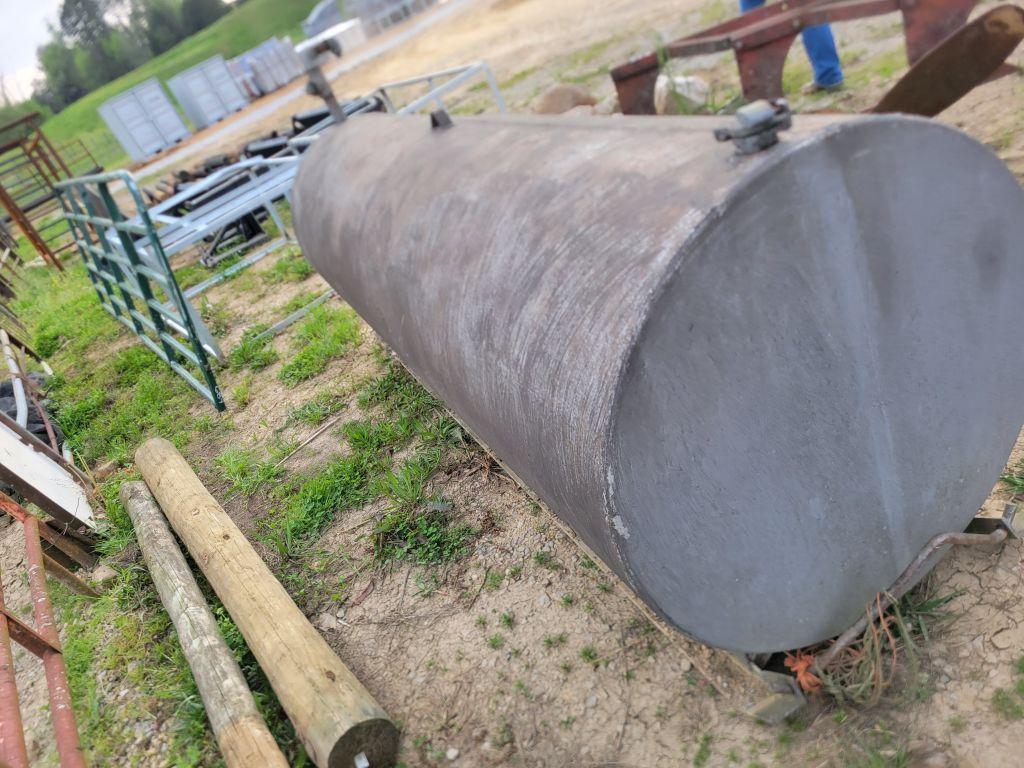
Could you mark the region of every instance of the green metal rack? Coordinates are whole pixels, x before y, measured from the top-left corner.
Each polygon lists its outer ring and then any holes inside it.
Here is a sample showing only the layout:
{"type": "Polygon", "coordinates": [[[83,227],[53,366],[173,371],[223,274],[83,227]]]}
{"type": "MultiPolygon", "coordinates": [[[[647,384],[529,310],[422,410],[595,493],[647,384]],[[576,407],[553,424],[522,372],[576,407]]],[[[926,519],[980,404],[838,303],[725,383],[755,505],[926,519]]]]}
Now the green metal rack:
{"type": "Polygon", "coordinates": [[[222,412],[225,404],[199,330],[201,324],[177,282],[135,180],[129,172],[121,170],[107,173],[76,178],[56,185],[63,210],[96,292],[104,308],[134,333],[192,387],[222,412]],[[114,182],[123,184],[133,201],[137,214],[129,219],[118,206],[109,187],[114,182]],[[141,255],[136,243],[145,243],[147,254],[141,255]],[[115,234],[120,247],[110,240],[115,234]]]}

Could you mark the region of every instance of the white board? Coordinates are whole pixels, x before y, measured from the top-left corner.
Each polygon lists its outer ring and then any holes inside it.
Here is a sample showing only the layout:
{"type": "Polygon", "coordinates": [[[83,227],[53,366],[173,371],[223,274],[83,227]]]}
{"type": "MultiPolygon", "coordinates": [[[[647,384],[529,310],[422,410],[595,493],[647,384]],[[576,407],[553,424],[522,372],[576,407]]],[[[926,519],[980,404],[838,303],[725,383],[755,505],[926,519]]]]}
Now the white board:
{"type": "Polygon", "coordinates": [[[70,472],[38,449],[28,444],[27,439],[0,422],[0,476],[4,481],[13,486],[27,499],[41,508],[60,522],[71,522],[70,517],[95,531],[96,523],[86,492],[70,472]]]}

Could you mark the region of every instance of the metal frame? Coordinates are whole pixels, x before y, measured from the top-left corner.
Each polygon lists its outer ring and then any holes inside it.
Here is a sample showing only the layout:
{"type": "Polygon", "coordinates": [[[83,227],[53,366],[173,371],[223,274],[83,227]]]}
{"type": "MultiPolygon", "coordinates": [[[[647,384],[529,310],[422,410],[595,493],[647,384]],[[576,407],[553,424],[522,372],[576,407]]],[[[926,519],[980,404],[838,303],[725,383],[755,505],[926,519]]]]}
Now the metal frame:
{"type": "MultiPolygon", "coordinates": [[[[209,357],[224,362],[222,352],[189,300],[252,265],[293,239],[275,205],[282,199],[290,202],[301,151],[334,121],[329,117],[292,139],[282,153],[272,158],[249,158],[217,171],[149,209],[133,176],[125,170],[73,179],[56,185],[59,197],[90,278],[104,309],[133,332],[181,377],[220,411],[226,408],[209,357]],[[244,216],[265,209],[278,228],[282,236],[206,280],[183,291],[178,284],[169,261],[172,256],[214,236],[244,216]],[[137,214],[129,218],[118,208],[109,186],[122,183],[132,200],[137,214]]],[[[507,108],[487,62],[478,62],[383,85],[375,94],[391,113],[408,114],[433,103],[444,109],[443,96],[483,75],[501,112],[507,108]],[[388,91],[426,83],[428,93],[397,109],[388,91]]],[[[329,290],[273,327],[273,333],[279,332],[334,295],[329,290]]],[[[374,109],[377,103],[370,98],[352,113],[374,109]]]]}
{"type": "Polygon", "coordinates": [[[62,205],[91,280],[103,306],[113,317],[136,333],[143,342],[191,386],[220,410],[226,409],[204,343],[204,337],[212,338],[179,286],[136,182],[130,173],[122,170],[104,174],[81,177],[57,185],[62,205]],[[110,190],[111,182],[123,184],[139,213],[130,221],[119,209],[110,190]],[[144,253],[138,246],[137,235],[149,244],[144,253]],[[184,363],[190,363],[199,372],[197,377],[184,363]],[[167,297],[167,304],[158,298],[159,292],[167,297]],[[201,338],[197,324],[207,332],[201,338]],[[184,344],[174,333],[185,336],[184,344]]]}
{"type": "Polygon", "coordinates": [[[59,210],[54,185],[73,176],[72,166],[87,165],[83,169],[93,173],[98,167],[95,160],[81,140],[76,140],[58,150],[40,129],[41,117],[40,113],[31,113],[0,127],[0,135],[4,140],[0,148],[0,203],[34,249],[49,264],[59,269],[63,268],[56,255],[73,245],[70,241],[62,242],[68,233],[64,220],[59,217],[50,221],[45,220],[59,210]]]}
{"type": "Polygon", "coordinates": [[[499,111],[505,113],[507,109],[504,99],[493,73],[485,60],[475,62],[378,86],[373,95],[381,99],[387,111],[394,114],[411,114],[433,104],[436,109],[448,110],[442,97],[456,90],[478,76],[482,75],[487,84],[499,111]],[[425,83],[429,91],[400,108],[395,107],[389,91],[405,88],[425,83]],[[436,80],[444,80],[440,85],[435,85],[436,80]]]}
{"type": "Polygon", "coordinates": [[[976,517],[968,527],[967,532],[949,532],[937,534],[922,549],[886,592],[879,595],[877,600],[870,604],[868,611],[858,621],[836,638],[835,642],[815,658],[814,666],[819,670],[826,670],[850,644],[856,640],[873,621],[917,584],[951,547],[979,546],[999,544],[1010,538],[1018,538],[1020,531],[1015,522],[1017,507],[1007,503],[1000,518],[976,517]]]}
{"type": "Polygon", "coordinates": [[[635,59],[612,69],[610,73],[617,90],[623,114],[654,114],[654,89],[663,58],[679,58],[733,50],[737,60],[744,97],[748,100],[780,98],[783,94],[782,74],[787,54],[796,36],[806,27],[867,17],[898,11],[902,12],[908,60],[911,65],[965,23],[977,0],[782,0],[756,9],[692,35],[667,44],[662,50],[635,59]]]}
{"type": "Polygon", "coordinates": [[[50,711],[61,768],[85,768],[84,756],[80,744],[58,629],[47,589],[44,563],[47,559],[42,550],[39,520],[7,496],[0,492],[0,509],[10,514],[22,525],[25,542],[25,556],[34,614],[34,627],[21,620],[4,605],[2,585],[0,583],[0,763],[11,768],[28,768],[29,763],[20,711],[11,640],[15,641],[41,660],[45,669],[50,711]]]}

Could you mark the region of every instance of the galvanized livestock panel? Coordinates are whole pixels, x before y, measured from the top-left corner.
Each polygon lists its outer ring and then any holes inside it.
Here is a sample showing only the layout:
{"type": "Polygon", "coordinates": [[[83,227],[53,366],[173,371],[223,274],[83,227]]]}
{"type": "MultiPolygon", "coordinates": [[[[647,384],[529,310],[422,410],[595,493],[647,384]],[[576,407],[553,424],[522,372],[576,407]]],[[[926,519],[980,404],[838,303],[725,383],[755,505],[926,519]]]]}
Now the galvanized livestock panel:
{"type": "Polygon", "coordinates": [[[432,129],[426,117],[363,115],[322,134],[301,163],[295,191],[295,227],[305,255],[429,388],[647,602],[680,629],[716,646],[747,652],[789,649],[821,641],[849,627],[878,592],[889,587],[933,535],[964,529],[997,479],[1024,418],[1024,367],[1018,354],[1019,285],[1024,284],[1024,191],[988,149],[949,127],[911,117],[797,117],[795,127],[773,149],[745,158],[711,137],[718,118],[456,118],[452,127],[432,129]]]}
{"type": "Polygon", "coordinates": [[[134,161],[140,162],[188,137],[190,132],[157,80],[153,78],[110,99],[99,107],[99,113],[124,149],[134,161]]]}

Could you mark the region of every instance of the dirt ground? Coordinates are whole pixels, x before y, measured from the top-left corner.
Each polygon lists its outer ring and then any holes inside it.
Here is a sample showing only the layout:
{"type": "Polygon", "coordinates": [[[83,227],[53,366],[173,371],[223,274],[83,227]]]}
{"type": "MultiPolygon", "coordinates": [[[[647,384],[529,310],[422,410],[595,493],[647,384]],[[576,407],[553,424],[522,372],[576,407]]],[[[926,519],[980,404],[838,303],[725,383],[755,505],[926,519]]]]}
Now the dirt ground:
{"type": "MultiPolygon", "coordinates": [[[[725,656],[657,627],[618,581],[591,562],[559,522],[488,459],[442,467],[432,489],[452,500],[459,516],[483,531],[470,556],[438,571],[401,565],[382,572],[368,562],[367,524],[379,510],[372,505],[343,514],[325,533],[308,565],[317,583],[299,602],[323,635],[403,728],[403,762],[408,766],[712,766],[962,766],[966,768],[1010,768],[1024,764],[1024,721],[1008,719],[992,705],[995,691],[1013,689],[1024,642],[1024,549],[1020,542],[955,552],[938,565],[929,581],[932,594],[954,594],[950,620],[937,625],[921,647],[921,668],[879,705],[862,709],[814,701],[796,722],[778,726],[761,725],[743,714],[758,694],[725,656]],[[344,598],[335,599],[339,582],[345,581],[344,598]]],[[[346,95],[365,93],[382,82],[486,57],[513,111],[524,111],[543,89],[556,80],[583,83],[600,99],[613,93],[607,67],[730,14],[731,4],[663,0],[495,0],[476,4],[405,46],[337,79],[335,89],[346,95]]],[[[313,380],[288,390],[275,378],[280,362],[250,379],[250,404],[231,407],[228,437],[197,448],[189,457],[211,489],[271,562],[276,555],[259,542],[258,526],[267,502],[230,495],[212,460],[227,445],[265,445],[282,438],[302,443],[314,428],[286,424],[287,412],[329,386],[349,395],[381,366],[374,358],[375,335],[365,326],[359,345],[313,380]]],[[[838,96],[796,100],[797,109],[857,111],[871,105],[903,70],[899,17],[891,16],[836,27],[851,88],[838,96]]],[[[1020,177],[1024,172],[1024,82],[1016,76],[983,86],[940,117],[994,148],[1020,177]]],[[[208,292],[209,301],[227,317],[222,343],[227,350],[250,324],[280,319],[282,306],[296,294],[325,288],[317,275],[280,290],[243,275],[208,292]]],[[[339,448],[339,436],[328,429],[286,461],[290,473],[305,470],[339,448]]],[[[680,70],[699,73],[725,92],[736,85],[731,59],[716,55],[689,62],[680,70]]],[[[227,139],[221,151],[287,123],[291,113],[316,103],[305,99],[227,139]]],[[[19,610],[26,598],[12,573],[11,533],[0,531],[0,557],[9,607],[19,610]]],[[[481,91],[453,101],[453,112],[491,108],[481,91]]],[[[40,701],[40,683],[19,666],[24,702],[40,701]]],[[[801,48],[795,45],[787,75],[798,84],[808,71],[801,48]]],[[[249,374],[224,372],[219,381],[229,394],[249,374]]],[[[986,505],[997,509],[1010,496],[997,486],[986,505]]],[[[45,752],[45,718],[35,732],[37,755],[45,752]]],[[[284,333],[273,344],[285,358],[292,341],[284,333]]],[[[339,424],[359,414],[352,402],[338,415],[339,424]]],[[[1024,439],[1018,441],[1010,463],[1024,459],[1024,439]]],[[[141,764],[164,765],[158,753],[141,764]]],[[[272,267],[273,256],[248,274],[272,267]]]]}

